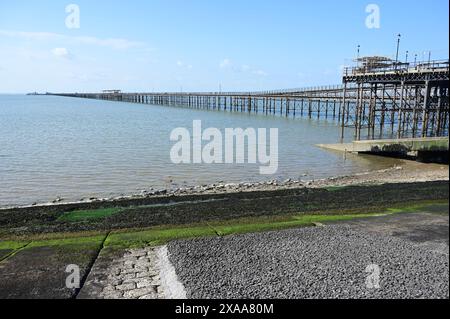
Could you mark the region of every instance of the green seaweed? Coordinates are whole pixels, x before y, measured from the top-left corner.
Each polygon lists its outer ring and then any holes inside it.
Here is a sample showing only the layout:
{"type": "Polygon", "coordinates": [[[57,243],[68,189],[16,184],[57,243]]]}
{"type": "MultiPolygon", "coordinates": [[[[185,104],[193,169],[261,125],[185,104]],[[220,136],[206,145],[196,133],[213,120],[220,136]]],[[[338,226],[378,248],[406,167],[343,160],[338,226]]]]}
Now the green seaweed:
{"type": "Polygon", "coordinates": [[[82,236],[75,234],[65,234],[62,239],[55,238],[35,240],[30,243],[24,240],[12,241],[0,241],[0,250],[16,250],[26,246],[24,250],[36,247],[57,247],[63,249],[68,248],[81,250],[86,248],[95,247],[103,243],[105,248],[129,248],[160,245],[172,240],[212,236],[224,236],[236,234],[276,230],[317,225],[318,224],[352,220],[360,218],[367,218],[405,213],[429,212],[434,213],[448,213],[448,201],[428,201],[406,205],[398,205],[375,212],[343,212],[339,214],[328,212],[318,212],[314,214],[305,214],[283,215],[243,218],[226,221],[216,221],[208,223],[204,222],[195,224],[179,226],[159,226],[143,229],[124,230],[112,231],[105,241],[105,233],[82,236]]]}

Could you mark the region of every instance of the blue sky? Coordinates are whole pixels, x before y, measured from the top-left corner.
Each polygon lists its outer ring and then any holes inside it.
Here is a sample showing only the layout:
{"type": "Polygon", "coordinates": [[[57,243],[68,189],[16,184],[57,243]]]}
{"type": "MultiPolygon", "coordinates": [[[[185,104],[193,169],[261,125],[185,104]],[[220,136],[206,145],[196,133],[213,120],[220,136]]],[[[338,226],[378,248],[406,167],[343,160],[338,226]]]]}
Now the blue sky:
{"type": "Polygon", "coordinates": [[[357,44],[361,45],[361,55],[395,55],[396,35],[402,33],[400,55],[403,59],[407,49],[412,60],[416,53],[420,58],[429,56],[424,51],[432,50],[432,58],[448,58],[449,9],[447,0],[412,1],[408,0],[318,0],[312,1],[264,0],[154,0],[104,1],[15,0],[0,2],[0,93],[17,93],[35,91],[68,92],[97,91],[107,88],[118,88],[127,91],[217,91],[220,85],[223,91],[278,89],[341,83],[341,66],[350,64],[356,53],[357,44]],[[66,6],[72,3],[80,7],[80,29],[66,28],[66,6]],[[365,21],[368,15],[365,8],[372,3],[378,5],[380,12],[380,28],[367,29],[365,21]]]}

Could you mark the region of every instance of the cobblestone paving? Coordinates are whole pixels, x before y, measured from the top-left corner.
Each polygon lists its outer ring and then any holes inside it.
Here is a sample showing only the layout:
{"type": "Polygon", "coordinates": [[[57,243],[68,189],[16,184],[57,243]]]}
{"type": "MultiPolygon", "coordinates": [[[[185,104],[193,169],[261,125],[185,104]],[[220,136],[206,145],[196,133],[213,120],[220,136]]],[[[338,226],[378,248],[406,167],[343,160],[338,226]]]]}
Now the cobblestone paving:
{"type": "Polygon", "coordinates": [[[101,254],[94,265],[88,278],[80,292],[77,298],[84,299],[96,298],[111,299],[165,299],[164,293],[161,288],[161,282],[157,262],[157,248],[144,248],[140,249],[127,250],[120,256],[116,256],[106,253],[101,254]]]}

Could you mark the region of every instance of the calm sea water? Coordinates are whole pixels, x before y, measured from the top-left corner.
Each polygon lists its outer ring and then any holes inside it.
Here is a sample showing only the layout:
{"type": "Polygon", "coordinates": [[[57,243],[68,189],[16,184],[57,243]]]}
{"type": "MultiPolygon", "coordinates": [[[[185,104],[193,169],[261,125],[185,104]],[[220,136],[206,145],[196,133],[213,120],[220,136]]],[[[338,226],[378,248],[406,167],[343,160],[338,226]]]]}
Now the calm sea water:
{"type": "Polygon", "coordinates": [[[59,197],[69,200],[78,200],[91,197],[105,197],[136,193],[143,190],[221,182],[234,182],[292,178],[311,179],[323,178],[388,167],[395,164],[397,160],[363,156],[348,156],[345,160],[341,154],[323,150],[313,145],[320,143],[336,143],[339,138],[339,129],[333,121],[284,118],[276,116],[254,115],[158,106],[44,96],[24,96],[0,95],[0,206],[19,205],[47,202],[59,197]],[[169,140],[171,131],[178,126],[192,129],[192,120],[202,120],[203,127],[232,128],[270,128],[279,127],[279,170],[275,176],[263,176],[259,174],[259,165],[231,165],[219,164],[205,165],[191,164],[175,165],[170,162],[170,150],[174,143],[169,140]]]}

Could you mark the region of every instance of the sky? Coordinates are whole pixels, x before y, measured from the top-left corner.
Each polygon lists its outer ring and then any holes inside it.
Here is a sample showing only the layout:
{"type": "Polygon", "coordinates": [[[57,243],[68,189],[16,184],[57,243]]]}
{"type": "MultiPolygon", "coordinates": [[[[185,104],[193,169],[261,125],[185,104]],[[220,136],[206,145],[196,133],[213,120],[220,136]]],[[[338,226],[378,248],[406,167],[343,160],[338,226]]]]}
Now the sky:
{"type": "Polygon", "coordinates": [[[352,64],[360,44],[360,55],[382,55],[395,58],[397,34],[401,34],[400,58],[404,60],[408,49],[410,61],[417,54],[418,60],[428,59],[428,51],[432,51],[432,59],[449,59],[449,0],[412,1],[408,0],[307,0],[130,0],[126,1],[84,0],[0,0],[0,93],[53,92],[96,92],[106,89],[120,89],[127,92],[204,91],[252,91],[295,88],[341,84],[342,67],[352,64]]]}

